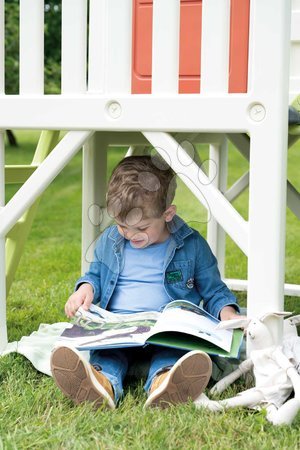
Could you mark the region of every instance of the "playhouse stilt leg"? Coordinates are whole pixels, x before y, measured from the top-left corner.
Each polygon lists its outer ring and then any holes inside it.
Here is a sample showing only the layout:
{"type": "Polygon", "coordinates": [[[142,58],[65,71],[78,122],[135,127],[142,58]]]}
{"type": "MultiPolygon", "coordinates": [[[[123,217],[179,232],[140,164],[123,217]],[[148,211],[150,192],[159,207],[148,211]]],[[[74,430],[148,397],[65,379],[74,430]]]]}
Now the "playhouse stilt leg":
{"type": "MultiPolygon", "coordinates": [[[[0,353],[4,350],[7,344],[7,335],[6,312],[6,273],[5,266],[6,268],[5,253],[5,236],[0,236],[0,353]]],[[[5,204],[5,160],[4,137],[4,133],[2,130],[0,133],[0,210],[5,204]]]]}
{"type": "MultiPolygon", "coordinates": [[[[209,176],[213,177],[215,171],[216,173],[212,182],[221,192],[225,192],[227,187],[227,171],[228,149],[227,140],[225,137],[220,144],[210,144],[210,153],[209,176]]],[[[218,260],[218,266],[223,279],[225,275],[225,246],[226,234],[222,228],[212,216],[207,225],[207,239],[213,252],[218,260]]]]}
{"type": "MultiPolygon", "coordinates": [[[[268,311],[279,311],[284,309],[284,273],[285,251],[285,221],[286,199],[286,170],[287,148],[287,127],[274,124],[268,132],[259,129],[251,135],[250,158],[249,216],[249,243],[248,266],[248,316],[254,317],[268,311]]],[[[270,319],[270,326],[279,343],[281,341],[282,327],[278,326],[278,321],[270,319]]]]}
{"type": "Polygon", "coordinates": [[[102,133],[96,132],[84,146],[83,153],[82,210],[82,274],[87,270],[92,259],[95,246],[95,242],[100,233],[101,225],[105,217],[104,209],[105,205],[106,186],[107,182],[106,178],[107,166],[107,143],[102,133]]]}

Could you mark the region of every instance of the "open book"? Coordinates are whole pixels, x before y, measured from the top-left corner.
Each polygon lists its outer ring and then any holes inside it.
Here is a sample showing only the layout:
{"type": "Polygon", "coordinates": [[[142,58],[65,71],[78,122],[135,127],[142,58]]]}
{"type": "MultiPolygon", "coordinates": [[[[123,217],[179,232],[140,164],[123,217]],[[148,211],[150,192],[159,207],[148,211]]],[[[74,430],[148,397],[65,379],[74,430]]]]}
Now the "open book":
{"type": "Polygon", "coordinates": [[[152,344],[189,350],[201,350],[213,355],[238,358],[243,334],[242,330],[215,330],[220,321],[198,306],[183,300],[176,300],[169,303],[162,312],[146,312],[127,314],[118,314],[109,312],[92,304],[89,311],[79,308],[75,322],[72,327],[65,330],[62,334],[57,343],[59,345],[63,344],[75,346],[78,350],[85,350],[143,346],[147,344],[152,344]]]}

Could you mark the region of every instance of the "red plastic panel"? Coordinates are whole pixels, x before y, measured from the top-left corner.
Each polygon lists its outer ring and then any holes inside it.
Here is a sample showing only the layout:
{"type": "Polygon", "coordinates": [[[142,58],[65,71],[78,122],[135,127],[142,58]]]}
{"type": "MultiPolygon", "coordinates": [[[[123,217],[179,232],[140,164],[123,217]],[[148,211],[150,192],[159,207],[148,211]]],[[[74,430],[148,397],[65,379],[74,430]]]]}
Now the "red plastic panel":
{"type": "Polygon", "coordinates": [[[202,16],[202,0],[193,1],[187,0],[181,0],[180,19],[180,42],[179,65],[179,93],[199,93],[200,89],[200,82],[201,38],[202,16]]]}
{"type": "MultiPolygon", "coordinates": [[[[180,21],[180,44],[179,67],[179,93],[200,93],[200,86],[201,36],[202,8],[202,0],[181,0],[180,21]]],[[[132,62],[132,93],[151,93],[152,53],[152,0],[133,0],[133,29],[132,62]]],[[[230,47],[229,92],[247,92],[248,55],[249,15],[249,6],[250,0],[231,0],[230,47]]]]}
{"type": "Polygon", "coordinates": [[[133,0],[133,33],[132,56],[132,93],[151,93],[152,56],[152,0],[133,0]]]}
{"type": "Polygon", "coordinates": [[[231,31],[230,38],[230,49],[229,72],[229,93],[240,93],[247,92],[248,68],[248,51],[249,29],[250,0],[231,0],[231,19],[230,27],[231,31]]]}

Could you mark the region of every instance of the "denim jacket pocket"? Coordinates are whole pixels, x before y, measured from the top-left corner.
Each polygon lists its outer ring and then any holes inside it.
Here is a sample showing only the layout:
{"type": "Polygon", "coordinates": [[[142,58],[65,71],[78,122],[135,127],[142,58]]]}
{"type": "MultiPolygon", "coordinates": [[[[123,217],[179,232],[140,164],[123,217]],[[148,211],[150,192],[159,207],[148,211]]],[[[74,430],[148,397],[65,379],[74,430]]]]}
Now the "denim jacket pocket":
{"type": "Polygon", "coordinates": [[[184,290],[191,290],[194,286],[194,274],[192,269],[193,263],[192,265],[192,260],[185,260],[183,261],[172,261],[168,266],[165,272],[165,282],[167,286],[177,288],[184,290]]]}

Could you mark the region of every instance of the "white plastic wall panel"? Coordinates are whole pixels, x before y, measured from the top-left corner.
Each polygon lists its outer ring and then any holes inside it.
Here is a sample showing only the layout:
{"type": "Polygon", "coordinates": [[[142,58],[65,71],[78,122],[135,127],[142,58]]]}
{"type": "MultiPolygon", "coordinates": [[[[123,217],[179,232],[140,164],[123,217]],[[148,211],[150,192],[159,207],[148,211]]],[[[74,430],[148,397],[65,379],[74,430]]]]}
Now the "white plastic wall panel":
{"type": "Polygon", "coordinates": [[[296,96],[300,95],[300,0],[293,0],[292,3],[291,31],[291,37],[290,60],[290,76],[289,95],[289,99],[291,103],[296,96]]]}
{"type": "Polygon", "coordinates": [[[161,93],[168,94],[173,94],[178,93],[179,73],[179,38],[180,16],[180,0],[153,0],[153,16],[152,59],[152,93],[157,94],[161,93]]]}
{"type": "Polygon", "coordinates": [[[20,94],[42,94],[44,91],[44,0],[20,0],[20,73],[19,86],[20,94]]]}
{"type": "Polygon", "coordinates": [[[86,92],[87,48],[87,0],[62,0],[62,56],[61,79],[61,90],[63,94],[78,94],[86,92]]]}

